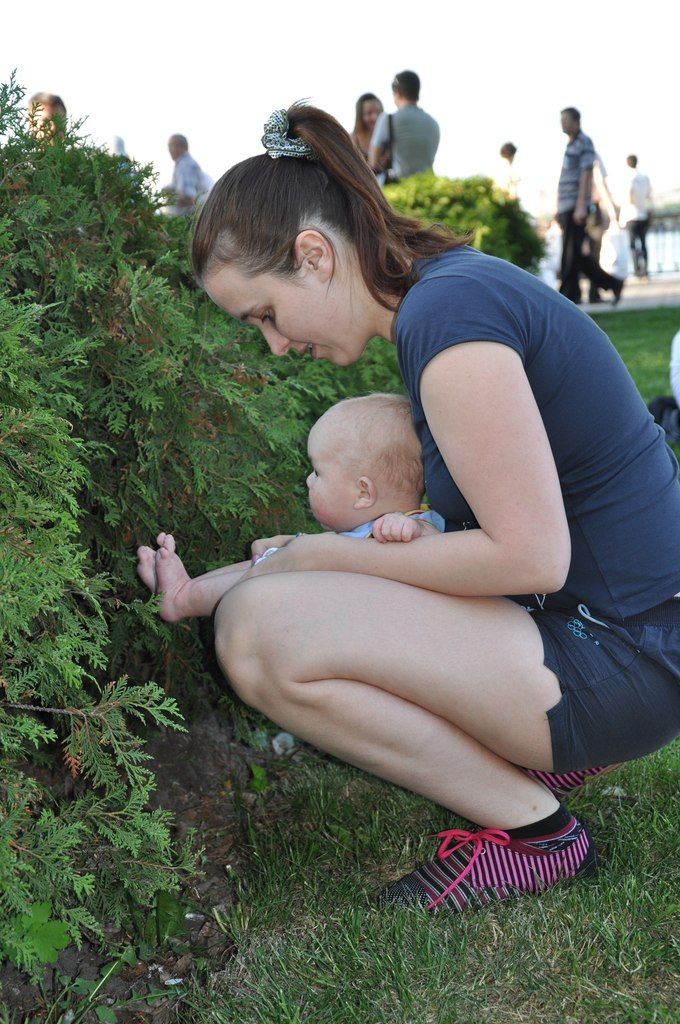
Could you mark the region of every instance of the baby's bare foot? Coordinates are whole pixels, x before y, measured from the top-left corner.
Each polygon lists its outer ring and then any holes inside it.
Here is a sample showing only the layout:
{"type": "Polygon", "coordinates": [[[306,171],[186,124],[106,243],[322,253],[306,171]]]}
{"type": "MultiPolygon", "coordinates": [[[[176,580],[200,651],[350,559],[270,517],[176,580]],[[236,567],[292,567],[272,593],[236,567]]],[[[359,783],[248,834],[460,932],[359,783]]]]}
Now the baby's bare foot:
{"type": "Polygon", "coordinates": [[[186,615],[182,600],[184,587],[192,581],[177,553],[174,538],[171,534],[160,533],[157,538],[158,549],[155,558],[155,571],[157,583],[157,593],[162,597],[160,613],[164,620],[170,622],[180,621],[186,615]]]}
{"type": "Polygon", "coordinates": [[[137,572],[139,577],[152,593],[155,594],[157,589],[157,585],[155,567],[155,562],[156,552],[151,548],[147,546],[143,546],[137,549],[137,559],[138,557],[137,572]]]}
{"type": "Polygon", "coordinates": [[[168,622],[178,622],[186,616],[182,599],[182,593],[185,587],[191,580],[175,550],[175,542],[172,534],[160,533],[157,538],[158,549],[154,552],[151,548],[145,547],[138,549],[138,574],[151,591],[161,597],[160,612],[161,618],[168,622]]]}

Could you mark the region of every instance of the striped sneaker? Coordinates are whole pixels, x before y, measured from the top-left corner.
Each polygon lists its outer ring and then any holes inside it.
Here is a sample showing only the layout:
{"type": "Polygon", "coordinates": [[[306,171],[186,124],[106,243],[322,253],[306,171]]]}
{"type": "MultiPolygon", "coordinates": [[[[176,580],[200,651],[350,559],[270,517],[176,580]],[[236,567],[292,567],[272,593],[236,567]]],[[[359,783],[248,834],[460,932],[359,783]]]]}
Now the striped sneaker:
{"type": "Polygon", "coordinates": [[[420,906],[430,911],[444,907],[452,911],[481,907],[528,893],[538,893],[561,880],[596,874],[598,863],[595,847],[587,828],[571,816],[569,823],[553,835],[521,840],[511,838],[508,833],[497,829],[487,829],[477,832],[453,829],[437,833],[441,843],[434,860],[424,864],[383,891],[379,899],[380,907],[395,904],[402,907],[420,906]]]}
{"type": "Polygon", "coordinates": [[[588,781],[606,774],[618,767],[618,763],[589,769],[580,770],[559,774],[551,772],[525,769],[530,776],[540,782],[547,788],[561,801],[567,796],[580,788],[588,781]]]}

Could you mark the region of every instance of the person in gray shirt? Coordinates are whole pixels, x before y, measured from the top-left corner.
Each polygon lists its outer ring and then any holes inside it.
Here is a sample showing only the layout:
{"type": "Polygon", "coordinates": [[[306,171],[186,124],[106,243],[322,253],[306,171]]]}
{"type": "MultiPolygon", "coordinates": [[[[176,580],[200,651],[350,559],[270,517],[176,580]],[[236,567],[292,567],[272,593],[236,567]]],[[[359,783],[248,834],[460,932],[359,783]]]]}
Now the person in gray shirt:
{"type": "Polygon", "coordinates": [[[391,138],[391,171],[387,180],[406,177],[432,169],[434,159],[440,140],[440,131],[438,122],[418,106],[420,87],[420,78],[414,71],[402,71],[395,76],[392,87],[394,101],[397,111],[393,114],[381,114],[376,124],[369,149],[369,164],[379,170],[382,157],[389,151],[391,138]]]}

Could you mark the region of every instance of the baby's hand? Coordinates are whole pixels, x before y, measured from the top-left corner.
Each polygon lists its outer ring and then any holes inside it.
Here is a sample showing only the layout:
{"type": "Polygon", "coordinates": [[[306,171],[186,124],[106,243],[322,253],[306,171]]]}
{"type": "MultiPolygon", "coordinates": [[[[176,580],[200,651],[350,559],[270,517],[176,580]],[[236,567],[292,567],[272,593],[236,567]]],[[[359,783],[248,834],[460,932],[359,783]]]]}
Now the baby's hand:
{"type": "Polygon", "coordinates": [[[438,531],[422,520],[407,516],[402,513],[389,513],[375,520],[372,532],[373,537],[380,543],[391,542],[408,542],[429,532],[437,533],[438,531]]]}

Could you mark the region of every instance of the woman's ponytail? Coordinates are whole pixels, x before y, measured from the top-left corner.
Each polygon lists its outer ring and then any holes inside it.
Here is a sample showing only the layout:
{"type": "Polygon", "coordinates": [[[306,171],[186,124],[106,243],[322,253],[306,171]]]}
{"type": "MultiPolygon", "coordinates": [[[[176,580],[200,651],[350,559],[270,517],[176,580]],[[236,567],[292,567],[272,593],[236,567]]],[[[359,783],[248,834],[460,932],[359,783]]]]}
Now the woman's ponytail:
{"type": "Polygon", "coordinates": [[[388,204],[370,168],[348,134],[334,118],[318,108],[297,103],[285,111],[276,111],[267,123],[263,141],[268,151],[232,167],[214,186],[197,220],[192,247],[192,264],[199,283],[217,266],[235,262],[247,274],[271,273],[287,276],[295,272],[295,239],[304,228],[333,231],[355,248],[365,285],[376,300],[392,309],[412,284],[414,260],[431,257],[466,242],[437,227],[428,227],[396,213],[388,204]]]}

